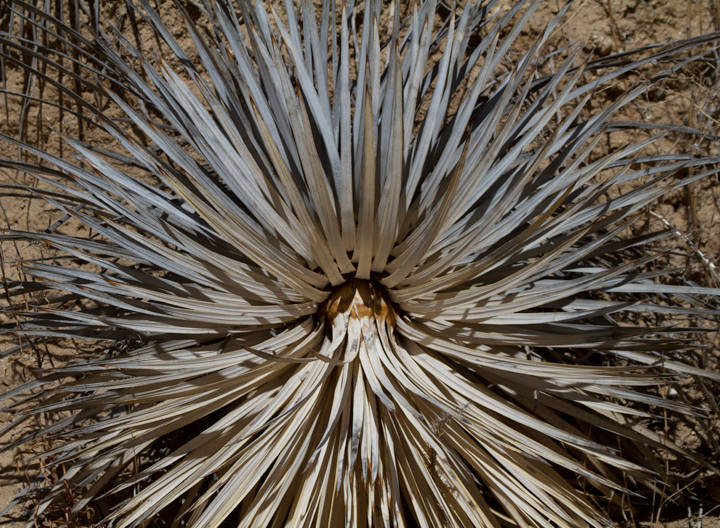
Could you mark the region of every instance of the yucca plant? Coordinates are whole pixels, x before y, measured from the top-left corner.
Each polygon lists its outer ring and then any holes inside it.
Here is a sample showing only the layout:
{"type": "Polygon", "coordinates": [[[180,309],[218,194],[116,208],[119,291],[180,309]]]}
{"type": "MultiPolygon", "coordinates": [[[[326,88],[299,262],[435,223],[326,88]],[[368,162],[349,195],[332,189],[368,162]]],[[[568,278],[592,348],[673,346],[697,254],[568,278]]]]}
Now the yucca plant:
{"type": "Polygon", "coordinates": [[[8,281],[4,292],[14,321],[3,328],[29,343],[68,337],[106,344],[100,357],[59,366],[3,395],[19,415],[6,432],[38,413],[55,413],[58,419],[7,447],[41,437],[53,438],[52,464],[66,468],[58,483],[32,490],[38,520],[70,490],[76,499],[69,518],[102,497],[113,506],[102,521],[123,528],[163,518],[168,526],[217,527],[228,521],[244,526],[504,526],[571,527],[608,525],[607,501],[622,505],[624,494],[674,494],[658,449],[714,467],[643,425],[658,411],[702,412],[654,390],[691,375],[719,381],[719,375],[683,361],[686,329],[627,324],[637,312],[715,317],[718,290],[668,282],[662,253],[637,250],[668,235],[668,230],[627,236],[628,229],[661,194],[716,172],[719,158],[647,152],[660,136],[639,139],[607,154],[596,148],[609,131],[641,126],[610,119],[666,75],[711,52],[717,34],[600,59],[581,59],[580,44],[559,51],[557,70],[549,74],[543,47],[569,7],[563,8],[528,51],[513,53],[514,41],[540,3],[519,3],[502,16],[488,16],[495,2],[469,1],[436,24],[436,1],[384,12],[380,2],[287,6],[280,12],[256,2],[205,1],[202,26],[178,4],[176,8],[195,47],[188,55],[153,7],[143,0],[138,8],[127,4],[132,20],[151,29],[152,40],[132,39],[94,13],[94,29],[81,31],[27,2],[13,3],[34,31],[63,43],[62,52],[7,31],[2,38],[4,65],[32,65],[31,74],[64,94],[66,109],[110,135],[105,146],[63,136],[75,152],[73,162],[4,134],[39,163],[4,160],[2,166],[33,174],[44,184],[24,190],[88,227],[95,236],[5,231],[1,240],[41,242],[56,252],[23,265],[29,280],[8,281]],[[666,67],[650,82],[634,85],[599,113],[589,113],[587,103],[604,86],[651,63],[666,67]],[[73,85],[58,83],[48,71],[61,72],[73,85]],[[86,264],[68,267],[67,255],[86,264]]]}

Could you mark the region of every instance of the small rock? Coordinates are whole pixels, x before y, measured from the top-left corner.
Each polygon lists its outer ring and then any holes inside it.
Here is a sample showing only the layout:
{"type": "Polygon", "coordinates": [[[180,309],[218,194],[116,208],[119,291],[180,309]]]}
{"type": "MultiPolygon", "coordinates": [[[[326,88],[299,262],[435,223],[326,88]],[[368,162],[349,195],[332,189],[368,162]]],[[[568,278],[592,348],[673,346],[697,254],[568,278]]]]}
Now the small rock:
{"type": "Polygon", "coordinates": [[[591,37],[590,42],[583,44],[583,50],[587,53],[594,52],[594,55],[602,57],[609,55],[614,49],[614,44],[612,38],[602,35],[593,34],[591,37]]]}
{"type": "Polygon", "coordinates": [[[652,102],[658,102],[664,100],[666,96],[666,91],[661,88],[656,86],[651,88],[648,92],[648,99],[652,102]]]}
{"type": "Polygon", "coordinates": [[[598,37],[597,35],[593,35],[593,44],[595,52],[598,56],[603,57],[610,55],[614,50],[614,44],[613,40],[609,37],[604,35],[598,37]]]}

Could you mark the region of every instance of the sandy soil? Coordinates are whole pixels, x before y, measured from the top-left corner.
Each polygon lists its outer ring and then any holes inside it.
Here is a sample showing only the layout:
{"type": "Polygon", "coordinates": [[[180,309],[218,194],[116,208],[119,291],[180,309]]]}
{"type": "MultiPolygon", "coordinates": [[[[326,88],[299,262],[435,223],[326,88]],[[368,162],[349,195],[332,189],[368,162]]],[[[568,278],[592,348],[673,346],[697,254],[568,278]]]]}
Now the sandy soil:
{"type": "MultiPolygon", "coordinates": [[[[663,43],[720,29],[717,0],[587,0],[577,2],[553,37],[554,45],[578,41],[584,42],[583,55],[592,51],[601,56],[657,42],[663,43]]],[[[709,132],[718,133],[718,82],[696,71],[682,72],[658,88],[628,110],[628,119],[688,125],[709,132]]],[[[670,194],[654,207],[654,212],[672,224],[713,263],[720,265],[720,185],[716,176],[700,182],[684,191],[670,194]]],[[[27,108],[28,140],[67,157],[71,156],[68,146],[61,147],[57,135],[50,132],[49,126],[73,136],[78,133],[77,121],[69,115],[62,116],[48,106],[40,111],[36,104],[27,108]]],[[[0,387],[11,387],[33,376],[33,368],[48,366],[50,360],[61,362],[68,356],[76,353],[75,343],[59,342],[41,359],[29,348],[19,355],[0,360],[0,387]]],[[[1,198],[0,223],[14,229],[45,230],[62,216],[38,200],[1,198]]],[[[16,464],[25,454],[12,451],[0,454],[0,511],[25,484],[25,477],[17,475],[16,464]]],[[[48,248],[6,243],[1,246],[5,275],[16,278],[19,272],[15,262],[18,257],[41,257],[48,248]]],[[[530,43],[563,4],[559,1],[548,0],[531,20],[521,39],[520,45],[530,43]]],[[[0,132],[16,136],[22,111],[17,98],[9,97],[6,102],[0,95],[0,132]]],[[[661,148],[694,153],[718,151],[711,143],[691,137],[672,135],[661,143],[661,148]]],[[[712,278],[699,258],[688,260],[691,268],[690,278],[703,285],[713,285],[712,278]]],[[[699,503],[691,506],[690,519],[670,519],[661,511],[658,519],[662,521],[675,520],[668,527],[698,526],[699,503]]],[[[593,104],[595,110],[606,105],[622,92],[622,83],[599,94],[593,104]]],[[[17,69],[7,65],[7,90],[22,91],[23,74],[17,69]]],[[[31,177],[0,170],[0,183],[10,183],[16,179],[22,184],[34,185],[31,177]]],[[[702,527],[720,527],[720,507],[702,519],[702,527]]],[[[605,148],[614,149],[625,141],[623,133],[609,134],[605,148]]],[[[687,444],[699,446],[702,440],[689,429],[679,428],[677,435],[687,434],[687,444]]],[[[17,158],[17,149],[0,142],[0,157],[17,158]]],[[[170,1],[162,0],[161,13],[168,20],[175,20],[170,1]]],[[[105,138],[86,128],[83,139],[90,143],[101,142],[105,138]]],[[[702,504],[706,515],[720,500],[720,493],[709,493],[715,504],[702,504]]],[[[0,337],[0,352],[16,344],[14,340],[0,337]]],[[[180,28],[175,31],[182,45],[189,47],[191,43],[180,28]]],[[[709,353],[717,358],[717,339],[711,336],[709,353]]],[[[72,232],[83,227],[69,223],[62,226],[62,232],[72,232]]],[[[0,412],[0,428],[10,421],[10,414],[0,412]]],[[[119,13],[118,8],[108,7],[107,15],[113,20],[119,13]]],[[[495,10],[507,10],[510,2],[502,2],[495,10]]],[[[660,229],[659,219],[654,216],[652,228],[660,229]]],[[[691,253],[685,241],[679,240],[684,252],[691,253]]],[[[440,7],[438,16],[444,16],[449,12],[440,7]]],[[[12,440],[13,435],[5,435],[0,442],[12,440]]],[[[0,322],[8,322],[6,316],[0,313],[0,322]]],[[[623,524],[632,524],[631,520],[617,519],[623,524]]],[[[6,3],[0,0],[0,13],[6,3]]]]}

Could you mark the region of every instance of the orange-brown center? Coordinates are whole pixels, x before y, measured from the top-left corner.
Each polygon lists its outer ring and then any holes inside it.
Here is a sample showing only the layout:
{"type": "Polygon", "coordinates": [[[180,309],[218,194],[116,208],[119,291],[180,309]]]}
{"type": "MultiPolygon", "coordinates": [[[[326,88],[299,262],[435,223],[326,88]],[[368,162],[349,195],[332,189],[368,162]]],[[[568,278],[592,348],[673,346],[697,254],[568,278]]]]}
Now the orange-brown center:
{"type": "Polygon", "coordinates": [[[320,318],[326,317],[330,322],[339,315],[346,315],[360,319],[367,317],[385,322],[394,327],[396,320],[396,312],[384,288],[374,280],[351,279],[335,289],[326,301],[322,303],[318,312],[320,318]]]}

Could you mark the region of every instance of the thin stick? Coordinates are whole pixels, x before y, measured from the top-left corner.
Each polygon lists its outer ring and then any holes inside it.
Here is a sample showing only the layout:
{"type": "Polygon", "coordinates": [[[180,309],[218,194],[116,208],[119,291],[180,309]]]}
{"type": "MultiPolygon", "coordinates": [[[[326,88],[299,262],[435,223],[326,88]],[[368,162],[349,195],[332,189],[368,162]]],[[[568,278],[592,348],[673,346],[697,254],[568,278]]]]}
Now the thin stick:
{"type": "Polygon", "coordinates": [[[662,216],[652,211],[649,211],[650,214],[659,220],[668,228],[672,231],[675,236],[679,238],[688,245],[703,263],[714,282],[716,286],[720,286],[720,277],[717,271],[717,266],[706,257],[689,238],[673,226],[662,216]]]}

